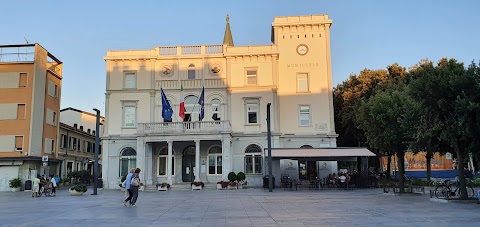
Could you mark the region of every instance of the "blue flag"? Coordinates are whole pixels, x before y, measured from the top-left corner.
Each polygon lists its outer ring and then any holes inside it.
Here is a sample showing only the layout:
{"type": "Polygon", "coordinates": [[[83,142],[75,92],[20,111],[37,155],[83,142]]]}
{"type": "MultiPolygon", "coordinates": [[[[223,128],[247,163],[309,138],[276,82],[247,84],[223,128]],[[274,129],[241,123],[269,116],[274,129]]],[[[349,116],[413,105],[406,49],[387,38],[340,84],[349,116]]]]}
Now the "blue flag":
{"type": "Polygon", "coordinates": [[[165,121],[170,122],[172,121],[172,117],[173,111],[171,106],[169,102],[166,97],[165,93],[164,93],[163,89],[161,89],[162,105],[162,116],[164,120],[165,121]]]}
{"type": "Polygon", "coordinates": [[[198,105],[199,103],[201,107],[200,114],[200,121],[202,121],[204,117],[204,87],[202,87],[202,92],[200,97],[198,101],[198,105]]]}

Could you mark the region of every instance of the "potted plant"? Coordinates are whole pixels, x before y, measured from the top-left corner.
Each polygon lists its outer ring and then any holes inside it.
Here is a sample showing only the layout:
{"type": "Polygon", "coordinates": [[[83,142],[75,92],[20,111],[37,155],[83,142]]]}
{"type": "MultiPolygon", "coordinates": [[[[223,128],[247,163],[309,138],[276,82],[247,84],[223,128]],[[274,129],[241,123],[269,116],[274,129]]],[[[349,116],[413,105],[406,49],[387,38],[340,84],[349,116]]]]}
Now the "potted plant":
{"type": "Polygon", "coordinates": [[[238,187],[239,189],[243,189],[243,185],[246,185],[246,180],[245,182],[246,177],[244,173],[243,172],[239,172],[236,177],[236,178],[238,182],[238,187]]]}
{"type": "Polygon", "coordinates": [[[12,188],[12,192],[16,192],[20,191],[21,183],[21,179],[17,177],[18,178],[16,178],[9,180],[9,187],[12,188]]]}
{"type": "Polygon", "coordinates": [[[160,191],[168,191],[168,190],[171,186],[170,184],[166,183],[157,183],[156,186],[159,192],[160,191]]]}
{"type": "Polygon", "coordinates": [[[237,176],[235,172],[230,172],[228,175],[229,184],[228,185],[228,189],[237,189],[237,185],[238,181],[237,180],[237,176]]]}
{"type": "Polygon", "coordinates": [[[228,183],[230,182],[226,181],[220,180],[222,181],[217,182],[217,190],[222,190],[228,187],[228,183]]]}
{"type": "Polygon", "coordinates": [[[204,187],[204,183],[200,181],[196,181],[198,182],[192,182],[191,184],[192,190],[200,190],[204,187]]]}
{"type": "Polygon", "coordinates": [[[69,189],[69,194],[73,196],[79,196],[84,194],[87,190],[87,189],[86,185],[82,184],[77,184],[73,186],[69,189]]]}

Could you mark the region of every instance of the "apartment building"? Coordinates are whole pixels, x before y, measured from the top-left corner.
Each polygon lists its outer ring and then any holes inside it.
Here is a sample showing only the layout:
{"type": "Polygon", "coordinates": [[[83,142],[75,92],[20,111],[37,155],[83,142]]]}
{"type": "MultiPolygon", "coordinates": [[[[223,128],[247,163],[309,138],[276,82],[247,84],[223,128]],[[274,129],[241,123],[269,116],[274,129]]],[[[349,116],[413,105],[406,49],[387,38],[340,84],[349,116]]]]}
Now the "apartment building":
{"type": "Polygon", "coordinates": [[[62,82],[62,62],[39,44],[24,44],[20,45],[0,45],[0,178],[0,191],[8,190],[8,180],[18,177],[24,182],[38,174],[46,174],[57,173],[59,160],[57,151],[58,143],[60,101],[62,82]]]}
{"type": "MultiPolygon", "coordinates": [[[[66,177],[69,173],[75,171],[86,170],[93,175],[93,169],[95,146],[95,137],[97,133],[102,134],[104,117],[100,117],[100,132],[95,132],[96,124],[96,114],[70,107],[60,110],[60,131],[59,158],[61,161],[61,167],[58,174],[62,177],[66,177]]],[[[99,157],[99,168],[101,173],[101,146],[100,144],[99,157]]]]}

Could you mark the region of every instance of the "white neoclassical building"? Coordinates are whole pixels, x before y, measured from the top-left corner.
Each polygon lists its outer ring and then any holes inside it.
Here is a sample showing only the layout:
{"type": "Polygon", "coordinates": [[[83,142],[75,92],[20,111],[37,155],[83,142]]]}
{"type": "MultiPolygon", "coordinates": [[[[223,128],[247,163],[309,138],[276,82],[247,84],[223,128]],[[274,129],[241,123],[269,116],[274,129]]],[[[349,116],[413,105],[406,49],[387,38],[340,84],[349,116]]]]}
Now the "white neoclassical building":
{"type": "MultiPolygon", "coordinates": [[[[104,58],[106,62],[106,109],[102,159],[104,188],[118,188],[119,180],[132,167],[142,168],[141,177],[147,185],[163,182],[175,184],[194,181],[213,183],[226,178],[229,172],[245,172],[249,185],[260,186],[266,171],[266,159],[263,151],[267,148],[267,104],[271,102],[272,147],[277,148],[292,148],[311,147],[316,148],[337,147],[333,113],[331,59],[330,54],[330,27],[332,22],[327,15],[275,17],[272,26],[272,44],[257,46],[234,46],[228,18],[223,45],[159,46],[146,50],[110,50],[104,58]],[[173,111],[171,120],[162,118],[162,111],[167,108],[162,102],[162,89],[173,111]],[[185,103],[185,118],[180,117],[180,104],[183,95],[185,103]],[[201,119],[201,96],[204,87],[203,105],[204,115],[201,119]]],[[[300,176],[318,174],[318,161],[303,161],[299,160],[300,176]]]]}

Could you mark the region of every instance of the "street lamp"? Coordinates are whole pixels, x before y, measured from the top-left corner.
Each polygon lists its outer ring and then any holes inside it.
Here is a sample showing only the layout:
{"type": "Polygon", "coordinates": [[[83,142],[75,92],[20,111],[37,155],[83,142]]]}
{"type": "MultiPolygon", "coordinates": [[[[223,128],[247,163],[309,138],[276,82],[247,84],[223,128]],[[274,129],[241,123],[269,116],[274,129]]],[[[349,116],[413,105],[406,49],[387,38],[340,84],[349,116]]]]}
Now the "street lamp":
{"type": "Polygon", "coordinates": [[[93,109],[96,113],[96,124],[95,143],[94,162],[94,180],[94,190],[92,195],[97,195],[98,179],[98,165],[99,145],[99,138],[100,130],[99,132],[100,116],[100,112],[97,108],[93,109]]]}

